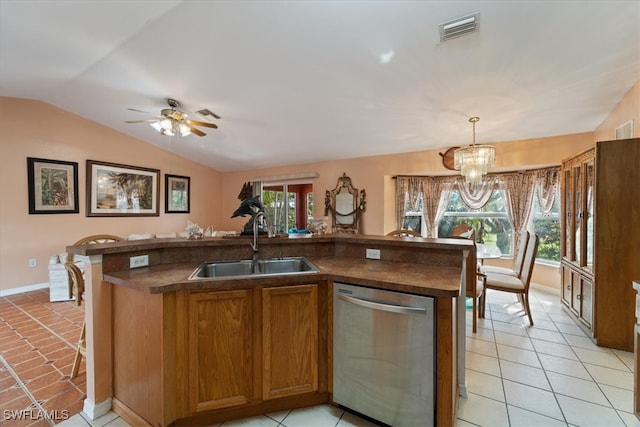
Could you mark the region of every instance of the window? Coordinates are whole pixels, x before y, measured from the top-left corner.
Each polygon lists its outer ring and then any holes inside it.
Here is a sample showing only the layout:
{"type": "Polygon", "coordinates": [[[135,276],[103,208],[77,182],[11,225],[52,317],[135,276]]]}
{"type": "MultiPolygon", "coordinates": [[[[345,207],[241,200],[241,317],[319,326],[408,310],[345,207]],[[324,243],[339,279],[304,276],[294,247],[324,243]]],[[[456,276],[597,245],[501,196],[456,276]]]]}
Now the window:
{"type": "Polygon", "coordinates": [[[407,229],[415,231],[420,233],[424,236],[426,233],[424,222],[423,209],[423,199],[421,194],[418,199],[417,206],[417,210],[412,210],[409,202],[408,197],[405,197],[405,218],[401,229],[407,229]]]}
{"type": "Polygon", "coordinates": [[[532,209],[532,214],[530,217],[530,223],[528,229],[538,235],[540,239],[536,259],[547,262],[556,263],[560,263],[560,229],[559,206],[559,196],[556,194],[551,212],[547,214],[542,213],[538,199],[538,186],[534,192],[534,199],[532,209]]]}
{"type": "Polygon", "coordinates": [[[503,256],[513,256],[513,230],[509,220],[505,206],[503,191],[495,189],[489,200],[485,206],[477,210],[470,209],[463,201],[458,191],[454,189],[451,193],[449,202],[445,213],[438,227],[438,237],[450,236],[452,230],[456,225],[465,224],[471,225],[475,230],[476,242],[491,246],[498,246],[503,256]]]}
{"type": "Polygon", "coordinates": [[[287,233],[289,229],[306,229],[309,219],[312,218],[313,208],[313,187],[311,183],[297,184],[287,184],[263,183],[261,199],[267,216],[269,219],[275,233],[287,233]]]}

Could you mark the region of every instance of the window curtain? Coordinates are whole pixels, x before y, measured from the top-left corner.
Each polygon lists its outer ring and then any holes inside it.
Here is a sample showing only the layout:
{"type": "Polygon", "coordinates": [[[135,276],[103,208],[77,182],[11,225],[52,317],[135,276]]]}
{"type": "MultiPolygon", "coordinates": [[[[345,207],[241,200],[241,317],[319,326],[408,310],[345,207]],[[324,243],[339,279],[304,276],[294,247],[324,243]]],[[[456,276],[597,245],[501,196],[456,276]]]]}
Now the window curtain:
{"type": "Polygon", "coordinates": [[[550,214],[554,204],[555,198],[558,193],[559,176],[560,170],[559,168],[545,168],[547,169],[542,169],[537,172],[536,181],[538,200],[539,205],[542,213],[546,215],[550,214]]]}
{"type": "Polygon", "coordinates": [[[406,215],[406,204],[408,199],[410,210],[414,211],[418,211],[418,202],[421,191],[421,177],[396,177],[396,207],[397,229],[402,229],[403,227],[406,215]]]}
{"type": "Polygon", "coordinates": [[[455,180],[458,191],[463,202],[471,209],[480,209],[487,204],[493,192],[498,187],[498,178],[495,176],[485,176],[482,181],[477,183],[473,182],[466,182],[463,177],[456,177],[455,180]]]}
{"type": "Polygon", "coordinates": [[[533,200],[533,191],[536,180],[536,172],[521,172],[519,173],[507,174],[501,175],[501,187],[506,193],[506,209],[512,225],[515,238],[515,248],[519,247],[519,233],[527,228],[527,220],[531,211],[533,200]]]}
{"type": "Polygon", "coordinates": [[[422,177],[422,187],[424,216],[428,229],[428,237],[437,238],[438,225],[444,214],[449,201],[452,187],[452,183],[445,179],[433,177],[422,177]]]}

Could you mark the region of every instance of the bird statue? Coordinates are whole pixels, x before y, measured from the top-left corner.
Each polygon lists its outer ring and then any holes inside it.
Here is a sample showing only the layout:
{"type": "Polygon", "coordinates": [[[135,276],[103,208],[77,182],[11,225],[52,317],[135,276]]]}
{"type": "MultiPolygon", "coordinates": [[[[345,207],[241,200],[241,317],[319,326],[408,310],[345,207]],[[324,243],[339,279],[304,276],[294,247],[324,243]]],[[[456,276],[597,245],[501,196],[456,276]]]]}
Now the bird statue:
{"type": "Polygon", "coordinates": [[[253,216],[259,212],[263,211],[264,208],[259,195],[254,197],[250,197],[243,200],[238,208],[232,214],[231,219],[239,216],[244,217],[247,215],[253,216]]]}
{"type": "MultiPolygon", "coordinates": [[[[244,226],[241,235],[249,235],[253,234],[253,224],[257,214],[264,211],[264,207],[259,196],[245,198],[238,207],[232,214],[231,218],[239,217],[243,217],[250,215],[251,217],[244,226]]],[[[266,234],[267,232],[261,224],[259,227],[259,234],[266,234]]]]}

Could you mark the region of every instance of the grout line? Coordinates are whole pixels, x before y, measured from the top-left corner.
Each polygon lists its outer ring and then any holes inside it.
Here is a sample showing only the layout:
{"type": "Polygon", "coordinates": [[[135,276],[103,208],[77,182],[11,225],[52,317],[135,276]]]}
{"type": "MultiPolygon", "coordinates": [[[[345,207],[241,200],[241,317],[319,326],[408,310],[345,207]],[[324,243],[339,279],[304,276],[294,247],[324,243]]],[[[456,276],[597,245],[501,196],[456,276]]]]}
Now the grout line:
{"type": "MultiPolygon", "coordinates": [[[[57,338],[63,342],[69,347],[75,350],[76,349],[76,345],[70,342],[38,319],[30,314],[29,312],[13,302],[8,300],[4,297],[3,298],[10,304],[17,309],[23,313],[57,338]]],[[[35,302],[39,304],[43,303],[36,302],[35,302]]]]}

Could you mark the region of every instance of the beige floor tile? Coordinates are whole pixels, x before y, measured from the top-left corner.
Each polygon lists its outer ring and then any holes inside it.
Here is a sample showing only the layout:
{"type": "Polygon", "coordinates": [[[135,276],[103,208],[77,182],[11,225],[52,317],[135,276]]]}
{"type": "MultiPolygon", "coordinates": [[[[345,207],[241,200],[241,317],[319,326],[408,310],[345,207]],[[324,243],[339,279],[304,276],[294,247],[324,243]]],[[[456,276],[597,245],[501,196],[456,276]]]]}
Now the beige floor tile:
{"type": "Polygon", "coordinates": [[[512,362],[505,360],[501,360],[500,365],[502,374],[502,378],[534,387],[546,390],[552,390],[547,377],[543,369],[535,368],[530,366],[512,362]]]}
{"type": "Polygon", "coordinates": [[[591,374],[595,381],[602,384],[616,387],[628,390],[633,391],[634,377],[633,373],[627,371],[623,371],[602,366],[585,363],[584,365],[587,371],[591,374]]]}
{"type": "Polygon", "coordinates": [[[600,427],[625,427],[624,423],[616,411],[612,408],[602,406],[566,396],[558,395],[558,402],[568,423],[577,426],[600,427]]]}
{"type": "Polygon", "coordinates": [[[499,358],[505,360],[530,366],[538,368],[542,367],[539,361],[537,354],[533,351],[526,350],[513,347],[505,345],[497,344],[499,358]]]}
{"type": "Polygon", "coordinates": [[[490,375],[469,369],[466,370],[467,390],[468,392],[483,396],[494,400],[503,402],[505,401],[503,385],[501,377],[490,375]]]}
{"type": "Polygon", "coordinates": [[[585,367],[584,364],[579,361],[545,354],[538,353],[538,357],[542,364],[543,370],[550,372],[554,372],[579,378],[588,380],[592,378],[590,374],[585,367]]]}
{"type": "Polygon", "coordinates": [[[566,422],[552,418],[516,407],[508,405],[508,409],[510,425],[512,427],[558,427],[567,426],[566,422]]]}
{"type": "Polygon", "coordinates": [[[521,384],[506,380],[504,380],[505,393],[508,404],[556,419],[563,419],[562,413],[556,401],[554,394],[550,391],[540,389],[521,384]]]}
{"type": "Polygon", "coordinates": [[[470,392],[467,398],[461,398],[459,404],[458,419],[462,420],[477,426],[504,426],[508,425],[508,417],[505,403],[496,401],[470,392]]]}
{"type": "Polygon", "coordinates": [[[548,372],[547,375],[553,389],[554,393],[568,396],[604,406],[610,406],[608,401],[601,390],[595,382],[591,380],[586,380],[552,372],[548,372]]]}

